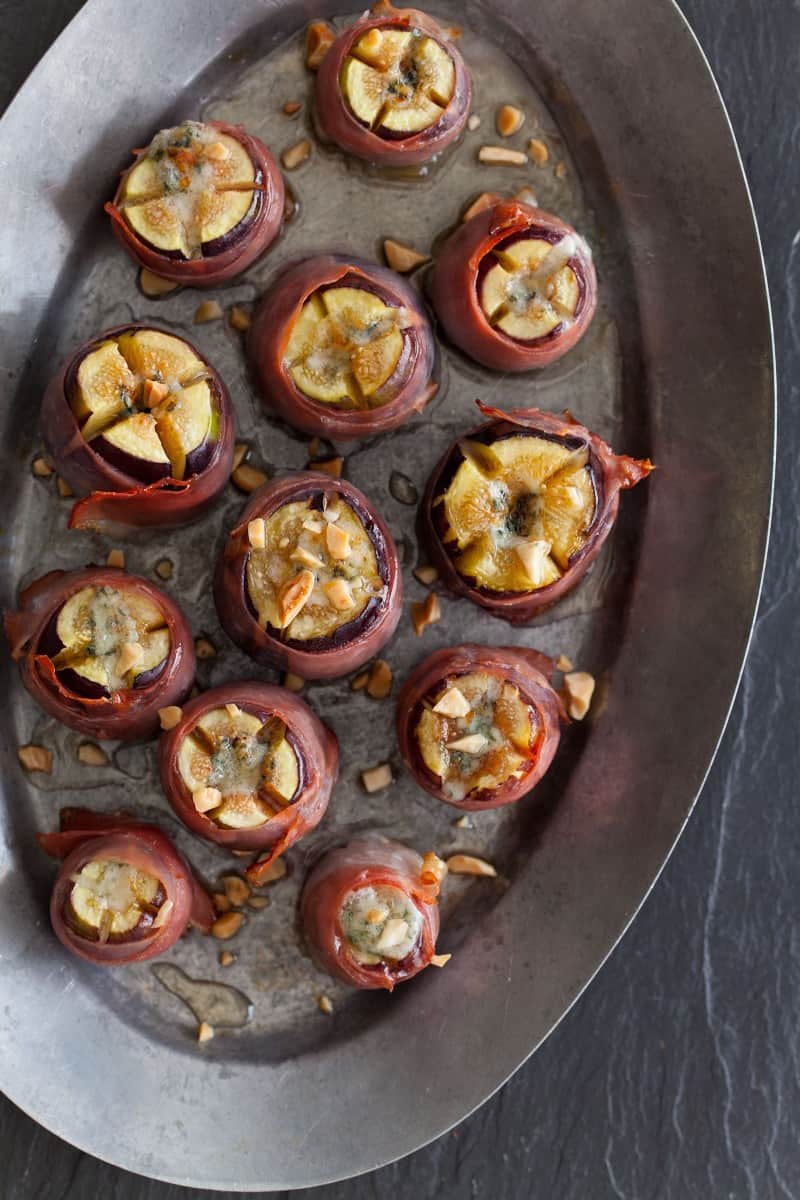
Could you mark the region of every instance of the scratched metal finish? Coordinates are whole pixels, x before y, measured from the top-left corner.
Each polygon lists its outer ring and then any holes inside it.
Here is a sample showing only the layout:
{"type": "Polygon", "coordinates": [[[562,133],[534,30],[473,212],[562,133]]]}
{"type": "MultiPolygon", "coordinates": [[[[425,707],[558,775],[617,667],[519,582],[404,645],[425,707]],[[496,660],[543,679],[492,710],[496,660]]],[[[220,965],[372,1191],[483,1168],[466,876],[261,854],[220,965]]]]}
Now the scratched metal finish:
{"type": "MultiPolygon", "coordinates": [[[[673,501],[655,479],[657,536],[650,518],[650,559],[642,549],[648,498],[624,496],[622,524],[590,580],[523,634],[460,602],[444,601],[444,620],[417,641],[406,618],[387,656],[398,678],[426,652],[468,638],[497,643],[515,640],[569,656],[599,674],[601,685],[594,728],[569,731],[549,779],[519,808],[476,816],[473,831],[454,829],[453,814],[416,789],[396,761],[390,704],[350,694],[346,682],[308,687],[306,697],[341,736],[342,779],[326,822],[291,854],[291,877],[270,890],[270,907],[252,915],[234,944],[238,962],[224,973],[215,968],[218,944],[188,937],[168,956],[192,975],[222,979],[242,989],[255,1002],[252,1024],[197,1051],[191,1014],[161,988],[146,965],[106,975],[64,960],[43,929],[35,950],[54,986],[81,1009],[84,1032],[103,1020],[141,1067],[136,1090],[159,1078],[177,1123],[173,1140],[131,1158],[118,1143],[98,1146],[95,1126],[90,1149],[148,1173],[234,1187],[311,1182],[371,1166],[430,1137],[487,1093],[558,1017],[630,915],[687,811],[720,724],[704,731],[656,807],[661,819],[650,829],[635,794],[654,763],[672,764],[668,745],[637,708],[638,694],[675,651],[669,640],[643,665],[641,641],[681,570],[698,569],[701,540],[690,535],[683,564],[665,534],[673,501]],[[451,881],[445,894],[441,948],[457,952],[446,974],[421,980],[393,998],[349,996],[312,968],[297,937],[293,911],[307,862],[355,829],[375,827],[423,848],[476,850],[498,864],[498,883],[451,881]],[[416,1033],[421,1061],[429,1061],[465,996],[471,995],[457,1059],[470,1047],[486,1062],[442,1092],[429,1087],[422,1120],[391,1121],[392,1145],[377,1136],[368,1144],[329,1123],[321,1080],[338,1080],[376,1104],[382,1073],[366,1066],[376,1048],[389,1068],[387,1045],[416,1033]],[[257,1127],[240,1129],[240,1156],[206,1152],[209,1136],[190,1099],[211,1070],[217,1083],[281,1089],[284,1140],[264,1154],[257,1127]],[[356,785],[360,768],[389,758],[397,778],[391,790],[368,799],[356,785]],[[604,894],[615,861],[623,881],[599,918],[575,884],[589,877],[595,894],[604,894]],[[321,989],[333,997],[337,1016],[327,1020],[314,1006],[321,989]],[[500,1021],[484,1028],[477,1009],[494,1004],[500,1021]],[[557,929],[571,905],[572,942],[557,929]],[[640,594],[633,628],[625,624],[637,586],[640,594]],[[654,554],[674,575],[661,585],[654,554]],[[162,1078],[168,1061],[181,1079],[162,1078]],[[531,940],[531,912],[542,932],[531,940]]],[[[640,222],[633,185],[617,207],[600,152],[572,98],[540,54],[530,59],[537,87],[483,33],[485,17],[476,6],[460,44],[473,72],[482,126],[420,180],[384,179],[316,143],[310,162],[288,177],[299,206],[282,239],[242,281],[216,294],[224,304],[253,300],[280,266],[300,254],[340,248],[375,257],[385,235],[428,249],[478,190],[533,186],[542,204],[577,224],[595,248],[602,304],[588,336],[566,359],[535,378],[490,376],[443,347],[441,394],[425,414],[378,443],[348,451],[346,474],[376,502],[403,547],[410,599],[424,594],[410,576],[417,559],[413,508],[399,504],[388,488],[392,470],[402,470],[419,490],[444,445],[473,422],[473,398],[571,409],[623,451],[652,454],[690,491],[699,464],[733,486],[726,453],[694,444],[664,405],[678,395],[667,348],[686,329],[677,310],[662,329],[641,271],[649,264],[668,275],[661,224],[640,222]],[[528,120],[517,140],[543,135],[555,150],[549,170],[477,169],[476,146],[493,137],[493,110],[508,99],[524,107],[528,120]],[[563,180],[551,168],[565,162],[563,180]]],[[[86,223],[66,204],[77,241],[47,312],[33,365],[20,384],[33,410],[48,373],[75,343],[105,327],[136,316],[188,334],[220,369],[233,393],[241,436],[252,444],[254,461],[272,472],[301,467],[307,459],[306,442],[264,418],[248,380],[238,337],[224,323],[193,327],[196,292],[148,302],[136,291],[134,270],[98,218],[86,223]]],[[[17,858],[36,885],[32,912],[41,924],[49,870],[30,846],[33,829],[52,826],[62,803],[128,806],[163,823],[210,879],[231,866],[231,860],[180,831],[163,802],[154,775],[154,746],[118,747],[110,768],[90,773],[74,759],[79,738],[44,717],[16,689],[11,742],[40,741],[56,749],[56,769],[11,816],[10,831],[17,858]]],[[[299,121],[281,115],[282,101],[310,94],[298,37],[262,56],[283,31],[278,22],[217,59],[176,109],[159,111],[158,121],[196,114],[239,120],[277,151],[311,132],[307,102],[299,121]]],[[[231,488],[204,523],[165,539],[138,533],[125,540],[129,568],[148,575],[166,553],[176,566],[168,588],[221,653],[200,666],[200,686],[263,673],[231,647],[216,624],[209,591],[209,565],[243,501],[231,488]]],[[[18,450],[17,527],[38,532],[15,542],[7,590],[47,569],[103,559],[112,541],[64,532],[68,505],[24,470],[36,444],[32,412],[18,450]]],[[[746,512],[757,514],[736,575],[741,610],[700,655],[719,659],[717,711],[722,717],[735,677],[758,581],[771,456],[762,439],[746,512]]],[[[154,124],[124,128],[119,120],[98,128],[85,162],[93,198],[111,191],[108,162],[124,165],[121,146],[143,142],[154,124]]],[[[736,534],[701,487],[693,497],[725,547],[736,534]]],[[[725,369],[713,338],[698,353],[696,389],[725,369]]],[[[755,353],[745,363],[768,403],[768,364],[755,353]]],[[[674,631],[677,647],[691,643],[700,612],[689,610],[674,631]]],[[[394,1065],[399,1097],[419,1086],[411,1064],[394,1065]]],[[[21,924],[11,963],[26,964],[31,944],[21,924]]],[[[89,1061],[78,1072],[90,1104],[98,1095],[89,1061]]],[[[666,693],[691,701],[677,675],[666,693]]],[[[492,34],[513,49],[513,34],[495,26],[492,34]]],[[[713,599],[713,581],[703,577],[703,607],[713,599]]],[[[61,1018],[55,1005],[46,1026],[52,1036],[61,1018]]]]}

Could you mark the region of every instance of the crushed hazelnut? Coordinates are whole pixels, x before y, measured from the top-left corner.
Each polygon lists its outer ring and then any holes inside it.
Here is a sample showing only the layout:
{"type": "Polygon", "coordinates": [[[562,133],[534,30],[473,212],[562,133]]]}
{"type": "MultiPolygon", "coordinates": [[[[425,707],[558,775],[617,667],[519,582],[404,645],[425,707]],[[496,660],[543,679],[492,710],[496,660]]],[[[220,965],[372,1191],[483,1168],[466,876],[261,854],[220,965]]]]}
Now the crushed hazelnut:
{"type": "Polygon", "coordinates": [[[350,687],[352,691],[360,691],[365,688],[369,680],[369,671],[363,671],[354,677],[350,682],[350,687]]]}
{"type": "Polygon", "coordinates": [[[480,148],[478,157],[481,163],[489,165],[523,165],[528,161],[526,153],[505,147],[487,145],[480,148]]]}
{"type": "Polygon", "coordinates": [[[193,320],[194,324],[199,324],[206,323],[220,319],[223,315],[223,310],[220,304],[215,300],[205,300],[200,303],[195,312],[193,320]]]}
{"type": "Polygon", "coordinates": [[[239,467],[244,461],[249,451],[249,447],[247,443],[240,443],[235,443],[232,464],[232,471],[239,467]]]}
{"type": "Polygon", "coordinates": [[[565,177],[567,172],[566,164],[562,161],[559,161],[554,168],[554,173],[555,177],[561,179],[565,177]]]}
{"type": "Polygon", "coordinates": [[[281,162],[286,170],[294,170],[307,160],[311,153],[312,148],[310,140],[304,139],[284,150],[281,154],[281,162]]]}
{"type": "Polygon", "coordinates": [[[315,585],[315,579],[311,571],[304,569],[285,583],[280,589],[277,599],[278,612],[282,628],[288,627],[308,601],[315,585]]]}
{"type": "Polygon", "coordinates": [[[73,496],[73,492],[69,485],[62,477],[58,476],[57,479],[57,488],[60,498],[69,498],[73,496]]]}
{"type": "Polygon", "coordinates": [[[192,793],[193,804],[197,812],[203,814],[216,808],[221,803],[222,795],[219,789],[212,787],[201,787],[192,793]]]}
{"type": "Polygon", "coordinates": [[[127,642],[122,645],[117,661],[117,670],[120,675],[124,675],[140,663],[144,657],[144,650],[140,643],[127,642]]]}
{"type": "Polygon", "coordinates": [[[470,132],[474,131],[478,129],[481,123],[481,119],[479,115],[475,114],[471,114],[467,121],[467,127],[470,132]]]}
{"type": "Polygon", "coordinates": [[[211,926],[211,935],[220,940],[226,940],[234,936],[240,929],[244,920],[244,915],[240,912],[230,911],[218,917],[211,926]]]}
{"type": "Polygon", "coordinates": [[[488,743],[486,737],[481,734],[470,734],[450,742],[446,743],[448,749],[460,752],[474,755],[479,754],[485,749],[488,743]]]}
{"type": "Polygon", "coordinates": [[[157,298],[176,290],[180,285],[173,281],[160,277],[147,268],[142,268],[139,273],[138,282],[143,293],[149,298],[157,298]]]}
{"type": "Polygon", "coordinates": [[[17,752],[19,761],[25,770],[29,772],[39,772],[48,774],[52,773],[53,759],[53,754],[51,750],[42,746],[33,744],[27,744],[19,747],[17,752]]]}
{"type": "Polygon", "coordinates": [[[366,914],[366,921],[370,924],[378,924],[387,918],[389,910],[382,906],[370,909],[366,914]]]}
{"type": "Polygon", "coordinates": [[[456,686],[451,686],[433,707],[433,713],[456,718],[466,716],[470,711],[471,705],[461,690],[456,686]]]}
{"type": "Polygon", "coordinates": [[[428,626],[441,620],[441,607],[439,599],[436,593],[430,593],[423,602],[416,602],[411,605],[411,613],[412,621],[417,636],[421,636],[424,631],[428,626]]]}
{"type": "Polygon", "coordinates": [[[207,637],[201,636],[195,640],[195,651],[197,659],[205,660],[215,657],[217,652],[213,643],[207,637]]]}
{"type": "Polygon", "coordinates": [[[328,582],[323,585],[323,589],[329,601],[337,611],[346,611],[353,607],[354,600],[351,588],[347,580],[337,578],[328,582]]]}
{"type": "Polygon", "coordinates": [[[420,877],[423,883],[428,884],[441,884],[447,873],[447,864],[437,855],[433,851],[428,851],[423,857],[420,873],[420,877]]]}
{"type": "Polygon", "coordinates": [[[329,553],[332,558],[338,561],[346,560],[351,553],[350,534],[335,523],[327,523],[325,534],[326,545],[329,553]]]}
{"type": "Polygon", "coordinates": [[[401,918],[391,918],[386,923],[375,945],[375,949],[380,952],[390,949],[400,944],[408,935],[409,926],[407,922],[401,918]]]}
{"type": "Polygon", "coordinates": [[[307,518],[302,522],[302,527],[308,531],[317,534],[322,533],[325,524],[314,518],[307,518]]]}
{"type": "Polygon", "coordinates": [[[424,564],[416,568],[413,573],[416,579],[422,584],[429,587],[437,581],[439,577],[438,569],[431,565],[424,564]]]}
{"type": "Polygon", "coordinates": [[[292,116],[299,112],[302,107],[302,102],[295,100],[285,101],[282,107],[282,110],[285,115],[292,116]]]}
{"type": "Polygon", "coordinates": [[[168,559],[164,558],[157,562],[154,569],[159,578],[163,580],[168,580],[172,577],[173,569],[173,563],[168,559]]]}
{"type": "Polygon", "coordinates": [[[114,548],[108,552],[107,561],[107,566],[121,569],[125,569],[125,553],[120,549],[114,548]]]}
{"type": "Polygon", "coordinates": [[[220,952],[218,959],[220,966],[225,967],[232,965],[235,961],[235,955],[227,949],[220,952]]]}
{"type": "Polygon", "coordinates": [[[246,332],[249,328],[251,324],[251,316],[246,310],[239,306],[233,305],[229,311],[228,315],[228,319],[230,326],[240,332],[246,332]]]}
{"type": "Polygon", "coordinates": [[[556,661],[556,668],[562,672],[568,672],[572,670],[573,664],[569,658],[561,653],[556,661]]]}
{"type": "Polygon", "coordinates": [[[489,877],[496,877],[497,873],[494,867],[486,861],[474,856],[462,854],[457,854],[450,857],[447,861],[448,872],[455,875],[461,874],[489,877]]]}
{"type": "Polygon", "coordinates": [[[215,1035],[215,1030],[211,1025],[204,1021],[198,1025],[197,1036],[198,1043],[203,1043],[212,1039],[215,1035]]]}
{"type": "Polygon", "coordinates": [[[382,763],[377,766],[365,770],[361,772],[361,782],[366,792],[370,794],[374,793],[388,786],[393,782],[393,778],[391,768],[388,763],[382,763]]]}
{"type": "Polygon", "coordinates": [[[167,922],[171,914],[174,907],[174,901],[170,899],[166,899],[160,906],[153,921],[153,928],[162,928],[167,922]]]}
{"type": "Polygon", "coordinates": [[[542,166],[548,162],[549,158],[549,151],[545,142],[537,138],[532,138],[528,144],[528,152],[531,158],[537,166],[542,166]]]}
{"type": "Polygon", "coordinates": [[[291,553],[289,557],[291,561],[299,562],[313,571],[324,566],[323,560],[299,544],[291,553]]]}
{"type": "Polygon", "coordinates": [[[508,104],[504,104],[498,110],[496,116],[496,128],[499,135],[505,138],[512,136],[520,129],[524,121],[524,113],[518,107],[508,104]]]}
{"type": "Polygon", "coordinates": [[[286,672],[283,678],[282,685],[287,690],[294,693],[299,693],[305,686],[305,679],[293,672],[286,672]]]}
{"type": "Polygon", "coordinates": [[[231,472],[231,480],[238,489],[248,494],[260,487],[267,481],[267,475],[263,472],[246,463],[242,463],[231,472]]]}
{"type": "Polygon", "coordinates": [[[563,682],[563,693],[568,713],[574,720],[582,720],[588,713],[595,688],[595,678],[587,672],[578,671],[565,674],[563,682]]]}
{"type": "Polygon", "coordinates": [[[419,266],[428,261],[430,256],[423,254],[406,245],[391,239],[385,239],[383,243],[384,255],[389,267],[397,272],[402,274],[410,272],[419,266]]]}
{"type": "Polygon", "coordinates": [[[334,1008],[332,1001],[327,995],[323,994],[317,997],[317,1004],[319,1008],[324,1014],[329,1015],[333,1014],[334,1008]]]}
{"type": "Polygon", "coordinates": [[[259,879],[259,885],[263,885],[276,882],[287,875],[287,867],[285,861],[281,858],[276,858],[270,864],[266,871],[260,874],[259,879]]]}
{"type": "Polygon", "coordinates": [[[175,727],[181,721],[183,714],[181,706],[171,705],[160,709],[158,714],[161,728],[164,731],[168,731],[175,727]]]}
{"type": "Polygon", "coordinates": [[[32,471],[35,476],[42,478],[49,478],[54,474],[53,469],[44,457],[40,456],[33,460],[32,467],[32,471]]]}
{"type": "Polygon", "coordinates": [[[343,468],[344,459],[338,456],[327,460],[309,462],[308,469],[324,473],[334,477],[341,477],[343,468]]]}
{"type": "Polygon", "coordinates": [[[392,671],[386,660],[378,659],[371,667],[366,688],[368,694],[374,699],[384,699],[389,695],[392,684],[392,671]]]}
{"type": "Polygon", "coordinates": [[[265,896],[250,896],[247,901],[247,906],[254,910],[262,910],[269,905],[269,898],[265,896]]]}
{"type": "Polygon", "coordinates": [[[317,70],[330,47],[335,40],[335,32],[326,21],[318,20],[310,23],[306,33],[306,67],[313,71],[317,70]]]}
{"type": "Polygon", "coordinates": [[[498,193],[484,192],[479,195],[468,207],[464,212],[462,216],[462,221],[465,222],[469,220],[474,216],[488,208],[492,207],[501,201],[502,197],[498,193]]]}
{"type": "Polygon", "coordinates": [[[452,954],[448,953],[446,954],[435,954],[431,956],[430,963],[433,967],[442,968],[450,961],[452,954]]]}
{"type": "Polygon", "coordinates": [[[222,883],[226,896],[234,907],[241,907],[247,901],[251,894],[251,890],[247,882],[240,875],[227,875],[222,877],[222,883]]]}
{"type": "Polygon", "coordinates": [[[516,553],[521,562],[526,574],[534,586],[541,586],[545,581],[545,567],[548,561],[552,543],[542,539],[535,539],[516,546],[516,553]]]}
{"type": "Polygon", "coordinates": [[[105,751],[95,743],[91,742],[83,742],[78,748],[77,757],[80,762],[86,765],[98,767],[109,765],[110,760],[105,751]]]}
{"type": "Polygon", "coordinates": [[[218,141],[210,144],[205,147],[205,156],[215,161],[223,161],[230,157],[230,150],[222,142],[218,141]]]}
{"type": "Polygon", "coordinates": [[[232,906],[231,902],[228,897],[224,892],[215,892],[212,897],[215,908],[218,914],[222,914],[231,910],[232,906]]]}
{"type": "Polygon", "coordinates": [[[231,720],[235,721],[242,715],[242,711],[238,704],[232,702],[228,702],[224,706],[227,714],[231,720]]]}
{"type": "Polygon", "coordinates": [[[266,545],[266,523],[264,517],[260,517],[252,519],[248,522],[247,531],[248,540],[250,545],[253,549],[264,549],[266,545]]]}
{"type": "Polygon", "coordinates": [[[158,406],[169,396],[170,392],[169,386],[164,382],[148,379],[142,384],[142,401],[148,409],[152,409],[158,406]]]}
{"type": "Polygon", "coordinates": [[[464,814],[454,822],[454,827],[461,829],[469,829],[473,828],[473,824],[470,818],[467,814],[464,814]]]}
{"type": "Polygon", "coordinates": [[[538,206],[538,198],[535,192],[527,185],[518,190],[514,195],[514,199],[521,203],[528,205],[534,208],[538,206]]]}

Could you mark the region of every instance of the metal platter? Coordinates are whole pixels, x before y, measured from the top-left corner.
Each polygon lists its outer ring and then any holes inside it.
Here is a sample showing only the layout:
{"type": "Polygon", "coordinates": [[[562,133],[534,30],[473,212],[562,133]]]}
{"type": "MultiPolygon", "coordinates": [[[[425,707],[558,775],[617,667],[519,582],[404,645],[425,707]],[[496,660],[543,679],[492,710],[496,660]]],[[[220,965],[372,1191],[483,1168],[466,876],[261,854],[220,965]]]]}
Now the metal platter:
{"type": "MultiPolygon", "coordinates": [[[[474,399],[572,410],[624,453],[652,456],[660,471],[625,501],[615,534],[590,578],[556,609],[517,633],[465,603],[443,599],[443,621],[417,640],[406,617],[387,655],[398,680],[429,651],[461,641],[521,642],[572,658],[600,680],[592,719],[565,736],[555,766],[536,793],[509,812],[480,813],[469,830],[455,828],[452,812],[419,792],[397,762],[391,704],[350,694],[346,681],[306,688],[306,699],[338,732],[344,753],[340,783],[326,822],[290,854],[290,872],[239,936],[236,964],[223,977],[254,1001],[251,1023],[198,1048],[191,1015],[145,964],[105,974],[68,957],[51,936],[46,907],[52,868],[35,846],[34,831],[54,827],[62,804],[133,808],[165,826],[209,879],[230,868],[230,859],[178,829],[157,785],[153,745],[111,746],[111,766],[90,771],[76,760],[78,738],[38,712],[4,658],[0,939],[0,1087],[33,1117],[72,1143],[132,1171],[195,1186],[246,1191],[306,1186],[363,1172],[412,1151],[465,1116],[507,1078],[549,1032],[597,970],[649,891],[695,801],[726,719],[748,643],[767,539],[773,466],[774,404],[769,313],[757,236],[737,150],[714,81],[687,24],[669,0],[569,0],[539,9],[507,0],[497,5],[436,3],[435,14],[458,22],[483,126],[416,180],[380,177],[316,142],[310,161],[288,177],[297,208],[278,244],[237,283],[211,293],[225,305],[253,300],[288,260],[317,250],[344,249],[376,259],[383,236],[429,250],[476,192],[533,186],[542,205],[575,223],[593,243],[602,299],[591,332],[568,357],[534,377],[492,376],[442,345],[442,391],[432,407],[394,434],[347,453],[346,473],[383,511],[404,552],[409,599],[420,599],[413,507],[399,501],[390,476],[399,470],[418,492],[446,443],[475,422],[474,399]],[[367,826],[441,853],[470,850],[494,861],[500,878],[448,883],[440,944],[453,961],[390,996],[345,994],[311,965],[296,931],[295,902],[308,865],[328,846],[367,826]],[[564,171],[478,167],[477,148],[493,138],[494,109],[509,100],[556,150],[564,171]],[[52,776],[23,776],[15,747],[32,740],[55,750],[52,776]],[[357,784],[359,769],[387,759],[396,767],[393,788],[367,798],[357,784]],[[314,999],[323,990],[334,1000],[334,1016],[321,1014],[314,999]]],[[[309,16],[340,16],[333,7],[241,0],[234,6],[143,0],[120,23],[101,0],[90,0],[34,72],[0,124],[7,233],[1,244],[3,473],[9,487],[2,542],[3,602],[12,605],[18,586],[51,568],[105,560],[109,540],[65,531],[69,504],[29,471],[39,447],[38,412],[44,385],[70,347],[101,329],[138,317],[188,334],[220,369],[233,393],[240,434],[270,473],[300,468],[308,458],[306,441],[265,418],[247,376],[240,341],[224,322],[193,328],[197,292],[147,301],[100,211],[130,150],[172,120],[199,115],[240,121],[277,152],[313,131],[308,102],[293,123],[280,112],[287,98],[310,99],[312,83],[302,64],[302,29],[309,16]]],[[[230,646],[215,620],[209,567],[243,500],[231,487],[207,519],[178,533],[139,532],[124,540],[129,567],[146,575],[165,555],[175,564],[169,590],[220,653],[201,665],[200,686],[265,674],[230,646]]],[[[220,978],[214,946],[193,934],[168,957],[193,978],[220,978]]]]}

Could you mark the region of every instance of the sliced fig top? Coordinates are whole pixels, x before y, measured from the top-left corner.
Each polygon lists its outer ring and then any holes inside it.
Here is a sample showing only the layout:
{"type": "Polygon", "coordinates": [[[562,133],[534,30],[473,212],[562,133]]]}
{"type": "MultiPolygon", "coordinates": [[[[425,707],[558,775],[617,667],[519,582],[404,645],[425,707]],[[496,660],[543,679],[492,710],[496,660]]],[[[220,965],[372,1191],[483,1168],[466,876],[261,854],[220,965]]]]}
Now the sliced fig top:
{"type": "Polygon", "coordinates": [[[156,875],[127,862],[106,858],[94,858],[88,860],[71,878],[72,885],[64,910],[64,919],[78,935],[100,943],[130,941],[144,937],[163,923],[169,915],[173,903],[168,901],[164,886],[156,875]]]}
{"type": "Polygon", "coordinates": [[[481,265],[478,287],[481,308],[490,325],[517,341],[534,341],[557,331],[564,332],[577,318],[585,301],[585,289],[579,276],[581,261],[591,261],[591,253],[583,238],[573,231],[554,237],[551,231],[532,228],[529,233],[513,236],[495,245],[481,265]]]}

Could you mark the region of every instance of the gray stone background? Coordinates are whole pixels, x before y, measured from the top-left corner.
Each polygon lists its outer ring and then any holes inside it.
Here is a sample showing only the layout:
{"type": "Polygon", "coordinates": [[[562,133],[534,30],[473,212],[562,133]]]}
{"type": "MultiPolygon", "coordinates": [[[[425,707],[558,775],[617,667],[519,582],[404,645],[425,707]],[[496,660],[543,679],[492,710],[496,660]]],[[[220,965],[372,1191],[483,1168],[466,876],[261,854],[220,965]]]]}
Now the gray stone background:
{"type": "MultiPolygon", "coordinates": [[[[800,828],[794,816],[797,802],[800,633],[795,596],[800,584],[800,234],[800,3],[796,0],[682,0],[682,7],[709,56],[731,115],[754,197],[767,263],[777,336],[780,410],[776,504],[766,581],[753,646],[729,727],[696,812],[642,913],[606,967],[542,1048],[496,1097],[448,1135],[401,1162],[356,1180],[294,1194],[316,1200],[473,1200],[767,1200],[800,1197],[800,1037],[798,1033],[800,828]]],[[[59,1141],[0,1096],[0,1196],[5,1200],[183,1200],[208,1194],[153,1182],[108,1166],[59,1141]]],[[[78,0],[0,0],[0,111],[80,4],[78,0]]],[[[118,0],[107,11],[123,21],[125,5],[118,0]]]]}

